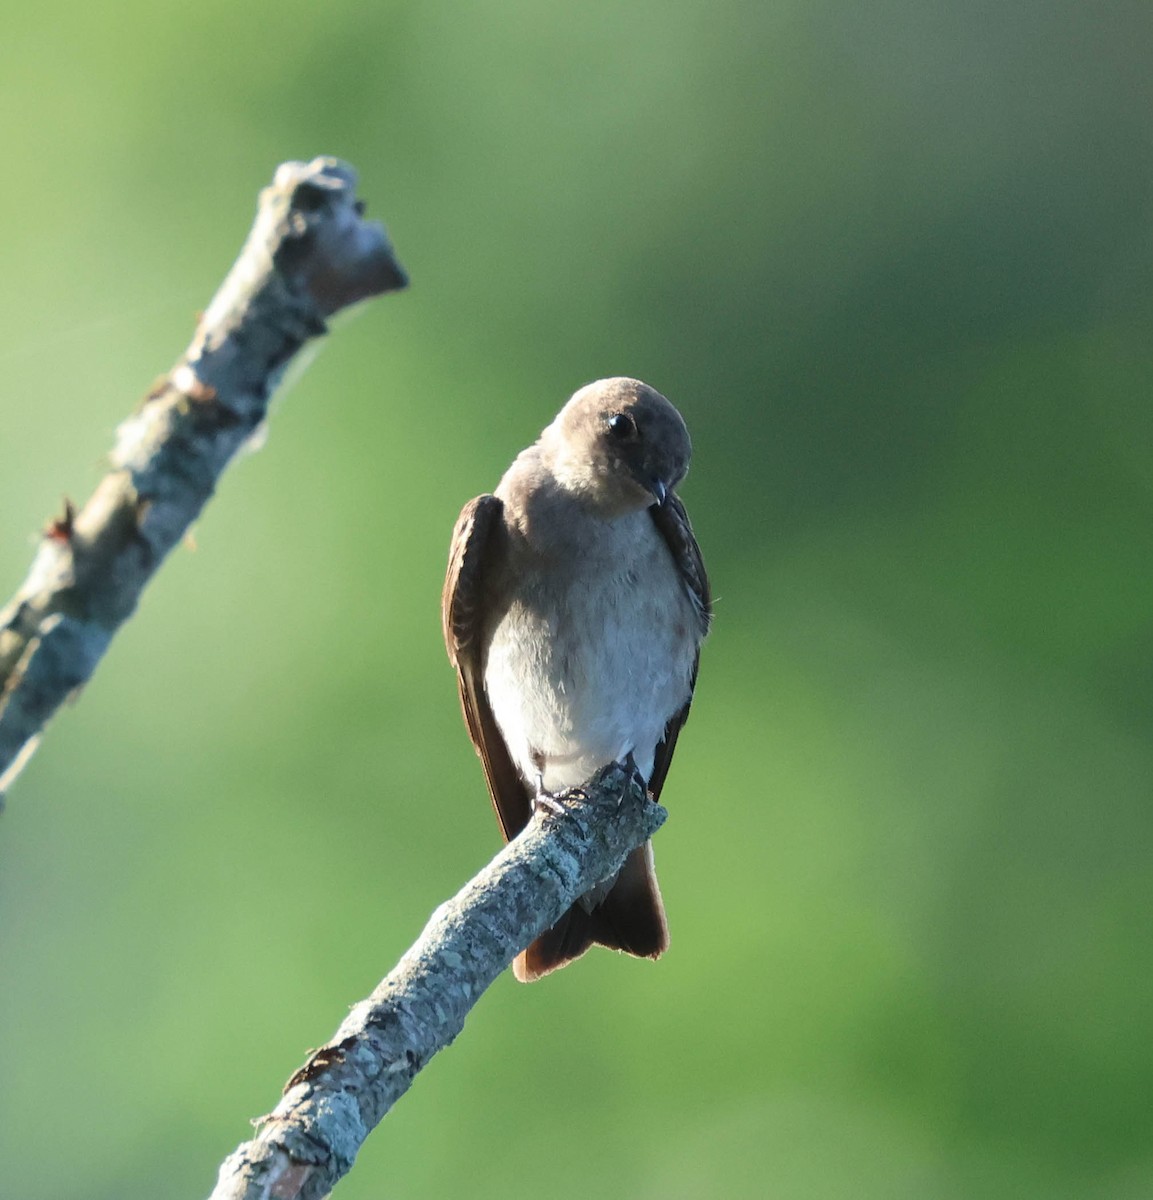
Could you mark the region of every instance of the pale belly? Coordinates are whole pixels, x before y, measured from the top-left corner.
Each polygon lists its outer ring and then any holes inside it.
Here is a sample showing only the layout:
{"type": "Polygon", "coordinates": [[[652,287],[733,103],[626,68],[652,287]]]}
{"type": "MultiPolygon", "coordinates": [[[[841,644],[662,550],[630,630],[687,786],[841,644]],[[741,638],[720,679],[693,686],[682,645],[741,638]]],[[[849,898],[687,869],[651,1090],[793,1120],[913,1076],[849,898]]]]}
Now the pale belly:
{"type": "Polygon", "coordinates": [[[492,709],[513,758],[526,781],[535,786],[538,771],[548,792],[585,783],[598,769],[631,753],[646,780],[652,771],[655,747],[663,739],[666,723],[689,700],[696,649],[695,612],[663,545],[643,565],[646,577],[657,585],[645,587],[642,600],[634,573],[576,575],[564,589],[544,589],[532,577],[519,580],[514,601],[493,629],[485,672],[485,684],[492,709]]]}

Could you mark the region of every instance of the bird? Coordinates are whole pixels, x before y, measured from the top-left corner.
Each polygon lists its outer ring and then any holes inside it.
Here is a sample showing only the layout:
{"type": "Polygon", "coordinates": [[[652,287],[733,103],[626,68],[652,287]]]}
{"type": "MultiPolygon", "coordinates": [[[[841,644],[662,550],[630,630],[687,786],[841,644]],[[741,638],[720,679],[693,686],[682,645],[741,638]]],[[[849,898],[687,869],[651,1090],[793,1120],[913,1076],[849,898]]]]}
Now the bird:
{"type": "MultiPolygon", "coordinates": [[[[690,467],[691,443],[685,421],[661,393],[637,379],[615,376],[578,389],[534,443],[517,456],[494,490],[466,503],[454,527],[442,600],[443,631],[450,661],[455,668],[465,723],[480,759],[503,836],[508,842],[524,828],[538,807],[555,807],[554,794],[586,783],[602,768],[616,761],[639,773],[652,800],[658,800],[694,694],[701,646],[713,618],[710,588],[701,552],[677,489],[690,467]]],[[[588,892],[513,961],[515,978],[529,983],[569,963],[597,943],[638,957],[657,958],[668,948],[668,926],[649,841],[629,855],[618,874],[588,892]]]]}

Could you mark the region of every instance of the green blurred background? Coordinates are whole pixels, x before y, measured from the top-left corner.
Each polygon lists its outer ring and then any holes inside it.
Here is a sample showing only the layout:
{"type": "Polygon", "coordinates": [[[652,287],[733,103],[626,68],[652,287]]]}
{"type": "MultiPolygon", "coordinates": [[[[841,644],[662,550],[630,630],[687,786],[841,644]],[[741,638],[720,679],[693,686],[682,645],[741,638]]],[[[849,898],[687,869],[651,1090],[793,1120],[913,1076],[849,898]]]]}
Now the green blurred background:
{"type": "Polygon", "coordinates": [[[993,5],[712,0],[554,6],[520,3],[55,3],[6,7],[0,49],[6,181],[0,191],[0,364],[3,370],[0,593],[15,590],[60,495],[87,496],[118,421],[179,353],[248,228],[257,193],[281,160],[336,153],[357,165],[371,213],[386,219],[414,285],[345,321],[275,414],[267,450],[230,473],[197,530],[198,549],[176,551],[77,707],[58,719],[0,820],[0,1193],[15,1200],[113,1200],[201,1195],[288,1075],[411,943],[428,914],[497,850],[498,837],[440,643],[438,601],[447,541],[460,504],[494,482],[576,386],[606,374],[640,375],[682,408],[696,444],[685,493],[720,596],[695,708],[665,794],[673,816],[656,843],[674,946],[658,967],[601,953],[531,989],[502,978],[369,1143],[339,1196],[835,1200],[1133,1200],[1153,1194],[1153,543],[1151,9],[1146,0],[993,5]]]}

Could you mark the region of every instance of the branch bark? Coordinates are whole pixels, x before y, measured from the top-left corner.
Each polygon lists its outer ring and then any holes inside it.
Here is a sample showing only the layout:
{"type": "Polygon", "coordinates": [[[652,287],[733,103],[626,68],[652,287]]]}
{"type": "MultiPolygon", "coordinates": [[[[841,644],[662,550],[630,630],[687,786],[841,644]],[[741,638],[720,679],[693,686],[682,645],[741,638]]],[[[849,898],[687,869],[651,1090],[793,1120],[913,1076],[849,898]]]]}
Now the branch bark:
{"type": "Polygon", "coordinates": [[[336,159],[318,158],[309,163],[284,163],[261,195],[256,222],[235,264],[200,321],[189,349],[119,429],[111,469],[79,513],[66,503],[64,515],[49,524],[27,579],[0,615],[0,800],[34,750],[49,719],[91,676],[119,626],[131,615],[148,580],[196,519],[232,457],[262,428],[270,398],[289,362],[307,341],[326,332],[326,318],[363,299],[406,286],[407,280],[381,224],[362,220],[363,205],[355,196],[356,172],[336,159]]]}
{"type": "Polygon", "coordinates": [[[332,1038],[290,1078],[276,1110],[255,1122],[261,1131],[224,1161],[211,1200],[321,1200],[350,1168],[366,1136],[410,1086],[418,1072],[436,1052],[454,1041],[475,1001],[524,947],[559,918],[578,897],[620,868],[626,855],[655,833],[668,814],[648,799],[638,779],[612,763],[584,788],[558,797],[566,812],[561,816],[542,813],[458,894],[435,911],[420,938],[368,998],[355,1006],[332,1038]]]}

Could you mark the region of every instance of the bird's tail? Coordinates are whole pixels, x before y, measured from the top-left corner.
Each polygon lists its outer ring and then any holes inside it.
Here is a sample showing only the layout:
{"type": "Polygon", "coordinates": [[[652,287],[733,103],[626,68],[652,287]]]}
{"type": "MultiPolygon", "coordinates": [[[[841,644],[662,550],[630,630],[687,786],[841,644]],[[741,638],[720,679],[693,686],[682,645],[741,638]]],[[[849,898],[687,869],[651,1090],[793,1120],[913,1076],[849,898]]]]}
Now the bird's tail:
{"type": "Polygon", "coordinates": [[[532,982],[578,958],[594,943],[640,957],[657,958],[667,949],[669,940],[664,908],[654,868],[651,844],[647,842],[629,855],[612,886],[601,902],[587,909],[580,900],[553,926],[547,930],[513,961],[514,975],[522,982],[532,982]]]}

